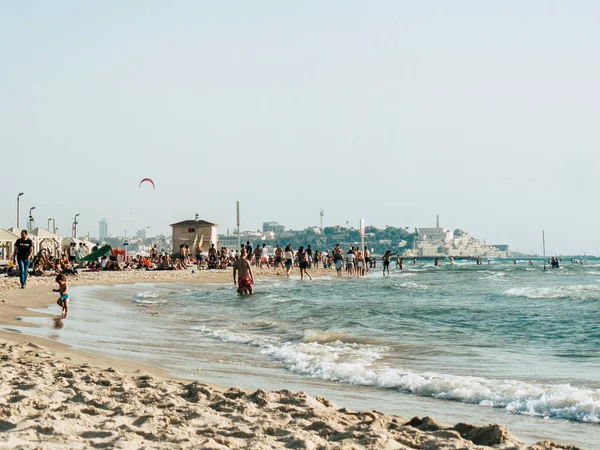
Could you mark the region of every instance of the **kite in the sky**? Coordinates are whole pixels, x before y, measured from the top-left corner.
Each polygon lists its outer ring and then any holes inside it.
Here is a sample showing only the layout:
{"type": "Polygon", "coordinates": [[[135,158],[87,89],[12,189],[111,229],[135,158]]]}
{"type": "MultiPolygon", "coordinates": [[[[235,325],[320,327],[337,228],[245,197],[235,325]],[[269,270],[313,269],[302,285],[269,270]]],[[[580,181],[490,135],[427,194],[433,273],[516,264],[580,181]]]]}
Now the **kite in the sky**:
{"type": "Polygon", "coordinates": [[[152,184],[153,188],[154,189],[155,189],[155,185],[152,179],[148,178],[145,178],[141,180],[139,184],[139,187],[141,187],[141,186],[144,182],[148,182],[152,184]]]}

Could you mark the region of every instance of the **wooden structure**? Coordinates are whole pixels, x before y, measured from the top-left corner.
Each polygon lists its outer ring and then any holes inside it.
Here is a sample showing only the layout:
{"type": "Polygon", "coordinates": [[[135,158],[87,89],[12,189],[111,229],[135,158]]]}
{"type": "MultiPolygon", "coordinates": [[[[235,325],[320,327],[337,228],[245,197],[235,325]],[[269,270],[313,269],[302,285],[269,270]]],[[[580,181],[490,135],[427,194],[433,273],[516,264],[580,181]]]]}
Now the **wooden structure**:
{"type": "Polygon", "coordinates": [[[194,242],[202,241],[205,252],[213,243],[217,248],[218,240],[217,231],[218,225],[207,221],[206,220],[186,220],[169,225],[172,227],[172,253],[179,253],[180,244],[188,245],[190,249],[190,255],[195,255],[194,242]]]}

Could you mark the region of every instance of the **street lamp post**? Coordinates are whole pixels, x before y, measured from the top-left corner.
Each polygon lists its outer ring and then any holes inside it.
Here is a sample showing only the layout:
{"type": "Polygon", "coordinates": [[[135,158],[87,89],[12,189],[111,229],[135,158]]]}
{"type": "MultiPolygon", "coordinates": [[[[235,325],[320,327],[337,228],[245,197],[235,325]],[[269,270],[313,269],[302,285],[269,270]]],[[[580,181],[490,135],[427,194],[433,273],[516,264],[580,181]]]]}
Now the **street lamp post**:
{"type": "Polygon", "coordinates": [[[33,230],[32,229],[32,224],[34,220],[34,219],[32,215],[32,211],[37,208],[35,207],[31,207],[29,211],[29,231],[33,230]]]}
{"type": "Polygon", "coordinates": [[[17,207],[16,214],[17,215],[16,220],[16,225],[17,229],[19,228],[20,224],[19,215],[20,217],[19,208],[20,196],[21,196],[25,194],[22,192],[17,195],[17,200],[16,198],[17,203],[17,207]]]}
{"type": "Polygon", "coordinates": [[[77,217],[81,214],[76,214],[74,217],[74,219],[72,229],[72,237],[75,238],[76,238],[77,228],[77,217]]]}
{"type": "Polygon", "coordinates": [[[53,227],[53,234],[56,234],[57,227],[55,225],[55,220],[53,217],[52,221],[53,227]]]}
{"type": "Polygon", "coordinates": [[[51,221],[55,220],[53,218],[49,218],[47,222],[47,230],[50,231],[50,221],[51,221]]]}

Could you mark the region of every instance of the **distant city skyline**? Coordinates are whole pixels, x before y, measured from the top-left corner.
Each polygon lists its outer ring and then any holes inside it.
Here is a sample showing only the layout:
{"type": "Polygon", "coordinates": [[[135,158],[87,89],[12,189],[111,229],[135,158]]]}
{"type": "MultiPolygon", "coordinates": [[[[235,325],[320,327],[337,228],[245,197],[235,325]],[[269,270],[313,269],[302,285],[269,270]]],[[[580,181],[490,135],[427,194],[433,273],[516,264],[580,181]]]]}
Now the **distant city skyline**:
{"type": "MultiPolygon", "coordinates": [[[[78,227],[78,236],[88,236],[100,239],[124,237],[140,237],[140,230],[143,235],[149,238],[156,236],[168,236],[172,233],[170,228],[167,224],[165,231],[160,224],[154,227],[149,226],[142,229],[126,229],[121,233],[117,232],[113,233],[108,232],[108,222],[107,218],[103,218],[98,223],[99,232],[97,235],[90,230],[86,230],[78,227]],[[151,229],[158,229],[163,231],[155,233],[147,233],[151,229]],[[104,228],[106,235],[102,238],[102,231],[104,228]]],[[[534,246],[530,249],[524,248],[515,248],[509,241],[492,241],[469,230],[465,226],[449,227],[445,226],[439,215],[435,215],[430,223],[423,224],[411,225],[388,223],[384,225],[379,225],[366,223],[366,227],[374,227],[379,229],[383,229],[389,226],[397,228],[408,228],[411,233],[416,229],[421,228],[426,228],[430,225],[434,225],[452,231],[456,229],[464,230],[481,241],[496,245],[509,245],[513,251],[530,254],[541,254],[541,230],[540,233],[540,244],[539,249],[534,246]]],[[[287,231],[298,231],[307,229],[313,227],[320,227],[320,225],[312,225],[308,224],[304,226],[290,227],[276,221],[261,221],[262,227],[248,228],[241,227],[239,232],[244,233],[256,231],[265,231],[266,224],[275,224],[283,228],[287,231]]],[[[351,229],[358,229],[360,224],[360,219],[354,223],[345,223],[329,224],[325,223],[324,227],[334,227],[338,226],[351,229]]],[[[219,234],[225,235],[228,229],[231,235],[235,235],[237,231],[236,227],[224,229],[220,225],[219,234]]],[[[63,234],[57,226],[57,234],[67,237],[71,236],[70,230],[63,234]]],[[[573,252],[564,253],[555,251],[556,254],[593,254],[589,252],[583,252],[579,253],[573,252]]],[[[199,216],[199,220],[207,220],[200,216],[199,216]]],[[[46,227],[35,223],[34,227],[39,226],[46,227]]],[[[27,227],[29,227],[29,220],[26,220],[27,227]]],[[[190,218],[185,220],[194,220],[194,218],[190,218]]],[[[320,214],[317,220],[321,220],[320,214]]],[[[8,225],[3,228],[9,228],[8,225]]]]}

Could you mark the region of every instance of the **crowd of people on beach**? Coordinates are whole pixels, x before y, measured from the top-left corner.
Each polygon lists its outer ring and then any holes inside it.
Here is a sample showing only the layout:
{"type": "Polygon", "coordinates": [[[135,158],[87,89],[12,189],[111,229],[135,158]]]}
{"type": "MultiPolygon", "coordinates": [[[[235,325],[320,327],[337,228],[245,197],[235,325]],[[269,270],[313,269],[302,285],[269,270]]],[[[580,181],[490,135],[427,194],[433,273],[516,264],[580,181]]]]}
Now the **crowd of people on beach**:
{"type": "MultiPolygon", "coordinates": [[[[300,269],[300,279],[312,279],[309,269],[335,269],[337,276],[363,277],[370,271],[377,269],[377,258],[373,257],[369,249],[352,246],[347,250],[343,250],[338,243],[332,250],[314,250],[311,245],[301,246],[294,250],[289,243],[283,248],[279,243],[272,249],[265,244],[254,247],[249,240],[238,249],[218,248],[212,243],[206,252],[201,242],[192,249],[186,244],[180,245],[178,252],[171,254],[154,245],[149,253],[126,256],[124,250],[112,249],[97,257],[87,257],[100,249],[100,243],[90,248],[84,243],[72,243],[62,251],[57,248],[53,255],[43,247],[35,255],[33,243],[27,236],[27,231],[23,230],[19,239],[15,242],[14,262],[4,269],[8,276],[19,276],[22,288],[26,287],[26,281],[29,274],[36,276],[78,275],[78,271],[184,270],[218,270],[233,269],[237,272],[244,272],[244,276],[250,276],[251,268],[282,269],[288,278],[294,268],[300,269]],[[235,266],[240,259],[247,260],[250,270],[241,269],[246,264],[235,266]]],[[[390,266],[395,256],[396,267],[402,271],[405,266],[405,257],[388,249],[381,258],[384,276],[390,275],[390,266]]],[[[552,257],[551,268],[560,268],[559,258],[552,257]]],[[[442,258],[436,257],[433,263],[436,267],[442,264],[442,258]]],[[[474,259],[477,265],[483,265],[481,256],[474,259]]],[[[412,257],[412,264],[417,266],[417,257],[412,257]]],[[[450,265],[454,265],[454,257],[448,259],[450,265]]]]}

